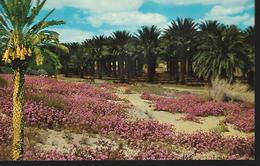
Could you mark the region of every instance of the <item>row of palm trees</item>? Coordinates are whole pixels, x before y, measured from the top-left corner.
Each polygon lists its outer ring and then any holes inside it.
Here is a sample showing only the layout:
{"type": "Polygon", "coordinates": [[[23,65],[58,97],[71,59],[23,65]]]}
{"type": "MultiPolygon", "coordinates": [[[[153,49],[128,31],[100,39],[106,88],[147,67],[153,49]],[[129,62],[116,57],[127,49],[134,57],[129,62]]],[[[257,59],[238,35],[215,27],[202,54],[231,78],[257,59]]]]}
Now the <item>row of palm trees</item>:
{"type": "Polygon", "coordinates": [[[105,75],[110,77],[117,78],[122,82],[129,81],[134,78],[138,78],[143,75],[143,65],[147,64],[147,82],[154,82],[156,77],[156,68],[158,64],[158,59],[163,60],[167,63],[169,79],[185,85],[185,76],[192,76],[197,78],[201,78],[205,80],[210,80],[219,77],[230,81],[234,81],[237,72],[242,73],[242,76],[252,79],[254,70],[254,38],[255,28],[250,26],[246,30],[242,31],[236,25],[225,25],[218,22],[209,20],[198,24],[191,19],[187,18],[179,18],[173,22],[165,29],[161,30],[156,26],[142,26],[133,36],[130,32],[123,30],[114,32],[108,37],[103,35],[95,36],[91,39],[88,39],[81,43],[68,43],[64,44],[70,49],[70,54],[62,54],[61,59],[63,67],[63,71],[67,77],[69,72],[73,71],[77,73],[82,77],[86,74],[94,76],[95,74],[100,80],[105,75]]]}

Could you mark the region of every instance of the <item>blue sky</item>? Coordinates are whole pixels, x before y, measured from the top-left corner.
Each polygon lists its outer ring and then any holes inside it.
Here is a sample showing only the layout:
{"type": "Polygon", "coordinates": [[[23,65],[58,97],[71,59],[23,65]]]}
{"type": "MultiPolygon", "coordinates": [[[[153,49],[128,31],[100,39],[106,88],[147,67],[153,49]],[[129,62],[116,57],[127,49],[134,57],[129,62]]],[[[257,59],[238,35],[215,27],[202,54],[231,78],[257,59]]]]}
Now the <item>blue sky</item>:
{"type": "Polygon", "coordinates": [[[167,27],[171,21],[179,17],[187,17],[192,18],[197,22],[209,19],[217,20],[226,24],[235,24],[242,28],[244,28],[250,25],[254,25],[254,0],[47,0],[47,2],[43,12],[40,16],[45,15],[49,9],[56,8],[56,10],[50,19],[63,19],[67,24],[53,28],[60,33],[61,42],[67,42],[76,41],[80,42],[95,35],[105,34],[106,35],[110,35],[113,31],[125,29],[133,33],[143,25],[156,25],[162,29],[167,27]]]}

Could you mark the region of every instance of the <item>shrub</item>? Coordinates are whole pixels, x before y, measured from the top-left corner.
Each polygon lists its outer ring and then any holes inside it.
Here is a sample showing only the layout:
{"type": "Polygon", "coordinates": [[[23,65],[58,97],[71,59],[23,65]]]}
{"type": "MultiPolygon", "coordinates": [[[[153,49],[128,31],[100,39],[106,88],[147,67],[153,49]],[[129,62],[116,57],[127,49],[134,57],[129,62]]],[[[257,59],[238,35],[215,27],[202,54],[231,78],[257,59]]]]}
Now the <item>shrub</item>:
{"type": "Polygon", "coordinates": [[[231,84],[224,80],[216,79],[212,82],[212,86],[209,90],[208,88],[209,94],[209,98],[219,101],[223,101],[227,100],[238,101],[246,102],[252,104],[254,104],[255,101],[254,100],[255,96],[253,91],[251,91],[249,86],[245,84],[238,82],[231,84]]]}

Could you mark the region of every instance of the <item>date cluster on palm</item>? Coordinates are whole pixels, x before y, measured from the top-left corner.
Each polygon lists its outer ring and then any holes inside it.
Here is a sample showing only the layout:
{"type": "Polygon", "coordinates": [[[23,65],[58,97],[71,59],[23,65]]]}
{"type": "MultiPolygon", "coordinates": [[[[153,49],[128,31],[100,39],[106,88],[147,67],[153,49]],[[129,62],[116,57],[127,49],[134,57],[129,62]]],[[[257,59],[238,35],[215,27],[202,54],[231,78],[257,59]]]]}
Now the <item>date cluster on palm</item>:
{"type": "Polygon", "coordinates": [[[29,58],[32,54],[32,50],[29,48],[27,48],[23,46],[19,47],[19,46],[15,48],[17,49],[10,48],[6,49],[4,53],[3,58],[2,60],[6,63],[10,63],[16,59],[23,60],[25,60],[26,56],[29,56],[29,58]]]}

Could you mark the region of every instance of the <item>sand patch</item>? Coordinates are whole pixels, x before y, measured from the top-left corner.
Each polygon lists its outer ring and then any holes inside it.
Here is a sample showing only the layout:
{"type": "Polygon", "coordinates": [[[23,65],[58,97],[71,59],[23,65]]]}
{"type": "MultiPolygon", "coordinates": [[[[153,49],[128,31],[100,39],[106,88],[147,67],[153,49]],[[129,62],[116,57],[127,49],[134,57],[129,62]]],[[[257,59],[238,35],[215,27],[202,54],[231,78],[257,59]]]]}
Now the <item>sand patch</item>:
{"type": "Polygon", "coordinates": [[[97,134],[84,133],[80,134],[79,134],[64,130],[62,131],[57,131],[48,129],[46,130],[40,129],[42,130],[37,130],[40,135],[40,137],[44,138],[41,142],[37,142],[36,145],[37,149],[39,149],[45,151],[57,150],[63,153],[69,152],[70,148],[72,148],[74,144],[76,144],[82,146],[83,148],[86,147],[94,149],[102,148],[103,145],[99,144],[101,140],[110,144],[112,149],[115,150],[121,146],[123,150],[124,153],[128,156],[132,156],[136,155],[137,151],[127,146],[127,144],[120,140],[116,139],[111,139],[103,137],[97,134]]]}
{"type": "MultiPolygon", "coordinates": [[[[140,118],[156,120],[160,122],[161,123],[167,124],[174,125],[176,131],[186,133],[192,133],[197,131],[201,131],[208,132],[213,128],[217,126],[218,126],[219,122],[224,120],[224,116],[217,117],[213,116],[205,117],[200,117],[200,119],[201,123],[197,123],[190,121],[185,121],[180,119],[186,116],[186,114],[182,113],[173,113],[162,111],[154,111],[151,101],[149,101],[141,99],[141,94],[123,94],[123,88],[121,88],[117,94],[121,99],[125,99],[129,100],[132,106],[132,107],[129,111],[131,115],[130,117],[133,116],[137,116],[136,120],[137,119],[140,118]]],[[[253,133],[247,133],[239,131],[235,129],[230,125],[228,125],[229,132],[227,132],[221,133],[227,136],[232,136],[245,137],[250,136],[255,134],[253,133]]],[[[130,118],[133,119],[135,118],[130,118]]]]}

